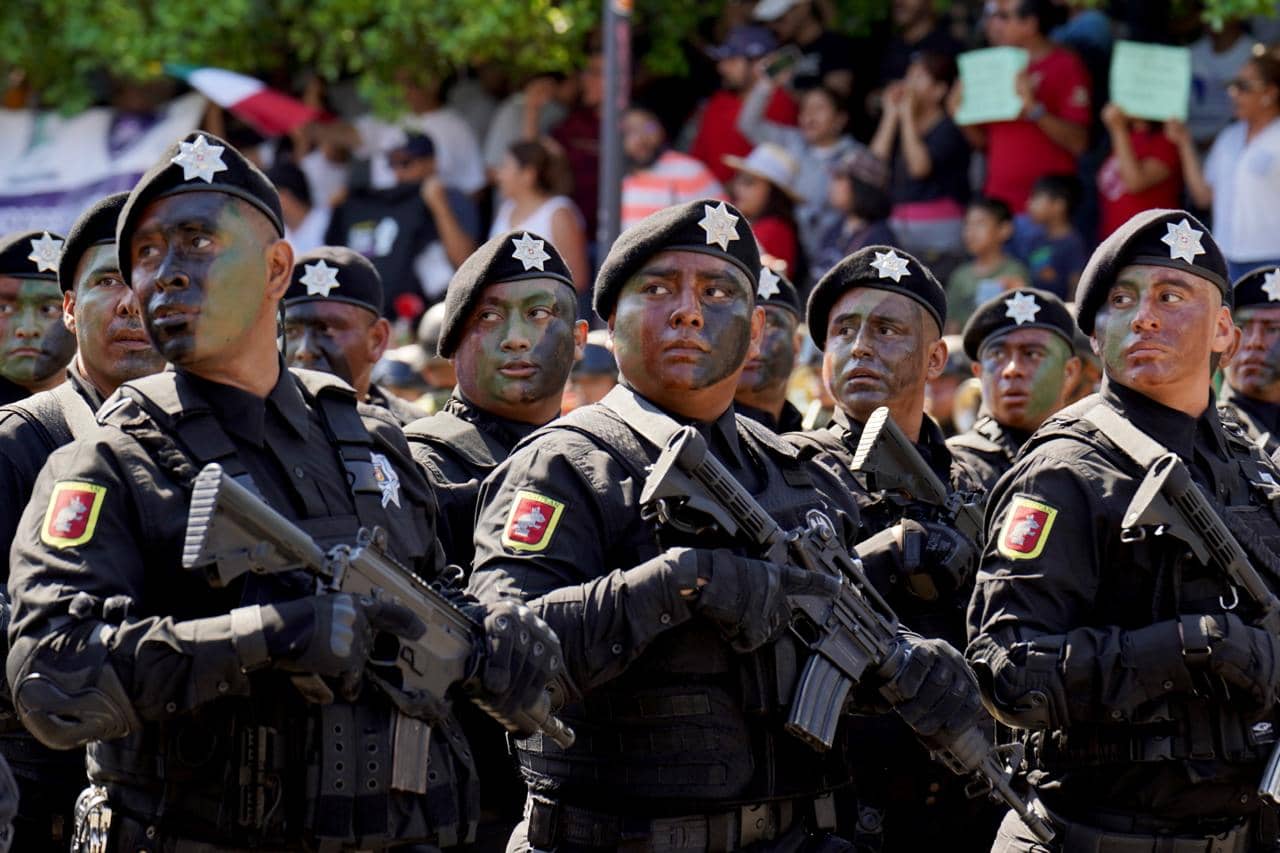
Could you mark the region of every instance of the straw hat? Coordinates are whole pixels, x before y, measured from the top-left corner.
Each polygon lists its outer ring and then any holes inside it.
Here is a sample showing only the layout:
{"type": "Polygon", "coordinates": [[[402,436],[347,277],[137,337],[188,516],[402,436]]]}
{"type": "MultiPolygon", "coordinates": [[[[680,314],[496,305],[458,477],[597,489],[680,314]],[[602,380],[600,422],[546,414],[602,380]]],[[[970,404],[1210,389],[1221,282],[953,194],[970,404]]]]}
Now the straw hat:
{"type": "Polygon", "coordinates": [[[798,164],[791,154],[780,146],[772,143],[764,143],[754,148],[746,159],[733,155],[726,155],[722,158],[724,163],[734,169],[748,174],[771,183],[795,201],[802,201],[803,197],[793,188],[798,172],[798,164]]]}

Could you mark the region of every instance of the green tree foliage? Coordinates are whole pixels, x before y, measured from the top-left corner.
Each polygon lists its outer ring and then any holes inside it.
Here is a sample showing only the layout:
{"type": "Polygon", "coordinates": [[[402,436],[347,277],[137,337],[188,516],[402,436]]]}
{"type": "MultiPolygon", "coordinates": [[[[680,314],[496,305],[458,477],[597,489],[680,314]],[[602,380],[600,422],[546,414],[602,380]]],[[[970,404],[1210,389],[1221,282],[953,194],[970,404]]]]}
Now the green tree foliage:
{"type": "MultiPolygon", "coordinates": [[[[601,15],[601,0],[204,0],[11,0],[0,17],[0,70],[21,70],[44,105],[72,111],[92,103],[105,76],[144,81],[162,76],[164,62],[217,66],[257,75],[310,68],[329,80],[354,76],[370,101],[383,110],[395,110],[398,90],[394,82],[402,75],[438,75],[468,63],[493,61],[516,74],[537,69],[568,69],[581,60],[601,15]]],[[[725,0],[635,0],[635,25],[645,36],[646,52],[640,58],[651,72],[676,75],[684,70],[693,34],[722,10],[725,0]]],[[[854,33],[887,16],[891,0],[827,0],[841,28],[854,33]]],[[[1206,0],[1205,20],[1214,25],[1227,17],[1276,13],[1277,0],[1206,0]]]]}

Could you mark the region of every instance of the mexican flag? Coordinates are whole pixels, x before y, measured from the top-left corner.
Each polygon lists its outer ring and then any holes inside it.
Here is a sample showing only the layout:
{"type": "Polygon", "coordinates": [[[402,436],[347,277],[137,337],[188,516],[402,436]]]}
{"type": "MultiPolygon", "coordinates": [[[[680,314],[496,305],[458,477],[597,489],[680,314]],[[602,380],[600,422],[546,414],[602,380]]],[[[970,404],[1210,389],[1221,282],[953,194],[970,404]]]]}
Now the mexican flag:
{"type": "Polygon", "coordinates": [[[193,88],[246,123],[265,136],[276,136],[288,133],[303,125],[323,117],[323,113],[283,92],[269,87],[256,78],[219,68],[172,64],[165,64],[168,73],[184,80],[193,88]]]}

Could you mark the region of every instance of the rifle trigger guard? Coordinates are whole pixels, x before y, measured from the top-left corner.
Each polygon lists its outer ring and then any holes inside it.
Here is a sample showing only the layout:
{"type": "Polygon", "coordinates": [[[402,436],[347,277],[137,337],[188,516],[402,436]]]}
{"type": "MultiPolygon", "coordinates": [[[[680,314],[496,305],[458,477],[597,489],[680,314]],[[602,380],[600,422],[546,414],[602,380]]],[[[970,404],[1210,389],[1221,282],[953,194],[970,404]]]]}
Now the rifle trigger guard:
{"type": "Polygon", "coordinates": [[[1228,612],[1233,611],[1239,603],[1239,596],[1237,587],[1233,584],[1230,588],[1232,598],[1229,604],[1225,601],[1223,596],[1219,596],[1219,604],[1228,612]]]}

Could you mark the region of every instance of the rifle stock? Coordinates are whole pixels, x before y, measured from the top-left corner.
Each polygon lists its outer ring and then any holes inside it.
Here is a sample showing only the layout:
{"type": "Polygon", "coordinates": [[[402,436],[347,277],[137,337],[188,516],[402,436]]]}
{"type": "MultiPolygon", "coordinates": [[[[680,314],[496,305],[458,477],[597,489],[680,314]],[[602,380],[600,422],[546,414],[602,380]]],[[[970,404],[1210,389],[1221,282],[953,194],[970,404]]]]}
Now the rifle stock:
{"type": "MultiPolygon", "coordinates": [[[[470,684],[479,667],[483,646],[483,628],[445,596],[385,553],[385,531],[361,529],[354,545],[341,544],[325,551],[303,531],[227,474],[216,463],[204,466],[194,482],[182,562],[185,569],[201,571],[212,587],[223,587],[247,573],[269,574],[300,569],[313,575],[319,593],[341,593],[391,600],[410,608],[427,628],[418,640],[401,639],[394,659],[406,695],[423,694],[436,704],[443,703],[453,683],[470,684]]],[[[537,707],[509,718],[475,698],[471,700],[514,733],[527,735],[538,730],[566,748],[573,744],[573,732],[551,713],[553,696],[545,694],[537,707]]],[[[298,686],[309,698],[324,697],[326,689],[319,678],[307,677],[298,686]]]]}

